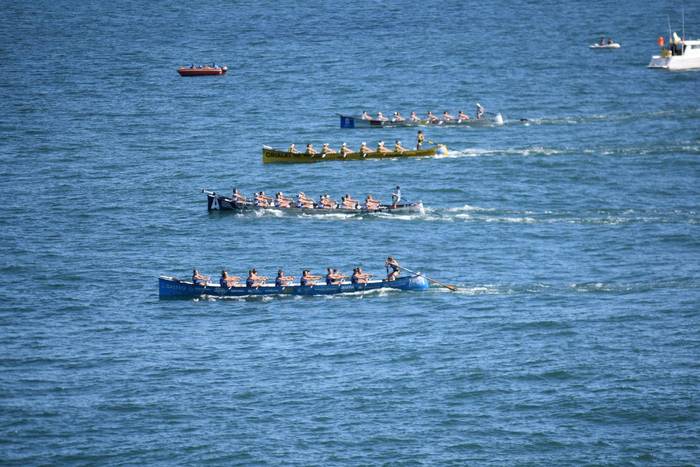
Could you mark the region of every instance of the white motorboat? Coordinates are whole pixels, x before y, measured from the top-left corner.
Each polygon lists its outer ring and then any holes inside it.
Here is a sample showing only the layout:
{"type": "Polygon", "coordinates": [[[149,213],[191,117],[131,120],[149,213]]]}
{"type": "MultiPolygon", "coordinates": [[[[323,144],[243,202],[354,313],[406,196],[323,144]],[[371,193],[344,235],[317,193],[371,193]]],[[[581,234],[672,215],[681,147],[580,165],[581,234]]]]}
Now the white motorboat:
{"type": "Polygon", "coordinates": [[[617,49],[621,47],[619,43],[613,42],[609,42],[611,43],[599,44],[600,43],[593,44],[588,47],[591,49],[617,49]]]}
{"type": "Polygon", "coordinates": [[[664,69],[671,70],[679,70],[700,69],[700,40],[696,40],[680,39],[675,32],[672,38],[666,46],[660,36],[658,43],[661,49],[660,54],[652,56],[648,68],[664,69]]]}

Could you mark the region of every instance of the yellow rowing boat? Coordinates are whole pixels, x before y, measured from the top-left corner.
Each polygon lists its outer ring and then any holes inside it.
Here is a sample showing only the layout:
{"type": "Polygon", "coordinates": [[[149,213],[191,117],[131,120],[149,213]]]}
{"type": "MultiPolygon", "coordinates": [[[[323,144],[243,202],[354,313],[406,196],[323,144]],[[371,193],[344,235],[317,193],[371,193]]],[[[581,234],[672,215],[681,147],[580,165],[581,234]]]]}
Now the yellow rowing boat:
{"type": "Polygon", "coordinates": [[[409,150],[402,152],[389,152],[385,153],[375,152],[363,153],[357,152],[349,153],[345,156],[338,154],[324,154],[308,155],[304,153],[292,153],[285,151],[271,148],[266,146],[262,149],[263,163],[310,163],[328,161],[362,160],[367,159],[384,159],[414,157],[420,157],[440,155],[448,155],[448,150],[446,146],[441,143],[431,147],[419,150],[409,150]]]}

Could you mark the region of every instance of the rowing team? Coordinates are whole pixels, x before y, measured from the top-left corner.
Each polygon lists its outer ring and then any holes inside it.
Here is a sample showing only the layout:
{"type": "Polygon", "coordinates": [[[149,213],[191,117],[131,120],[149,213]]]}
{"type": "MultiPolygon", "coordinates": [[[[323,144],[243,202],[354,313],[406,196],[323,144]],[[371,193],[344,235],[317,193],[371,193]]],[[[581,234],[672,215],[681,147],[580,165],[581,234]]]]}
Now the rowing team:
{"type": "MultiPolygon", "coordinates": [[[[249,270],[248,275],[245,281],[245,286],[249,288],[254,288],[265,286],[269,278],[258,274],[255,268],[249,270]]],[[[327,273],[325,276],[325,285],[342,285],[344,279],[349,278],[336,269],[332,268],[327,268],[327,273]]],[[[388,281],[396,280],[399,276],[401,268],[397,260],[389,256],[385,263],[388,273],[386,279],[388,281]]],[[[240,276],[230,276],[226,270],[222,270],[219,282],[219,286],[227,288],[241,286],[240,280],[240,276]]],[[[350,284],[364,284],[368,282],[372,274],[364,273],[361,267],[355,267],[350,278],[350,284]]],[[[310,270],[306,269],[301,272],[303,273],[298,284],[302,286],[311,286],[318,285],[315,281],[322,279],[323,276],[313,275],[310,270]]],[[[283,287],[289,285],[294,280],[294,276],[287,276],[282,269],[279,269],[275,281],[275,287],[283,287]]],[[[201,274],[197,269],[193,269],[192,278],[193,284],[199,286],[207,286],[210,277],[201,274]]]]}
{"type": "MultiPolygon", "coordinates": [[[[393,148],[386,147],[384,141],[379,141],[376,149],[369,147],[366,142],[363,141],[358,151],[353,150],[344,142],[338,151],[330,147],[329,143],[324,143],[320,151],[313,147],[313,144],[307,144],[304,154],[312,156],[321,155],[321,157],[332,154],[339,154],[343,157],[347,157],[349,154],[357,152],[364,155],[370,153],[378,153],[382,154],[397,153],[404,153],[410,149],[403,147],[400,140],[396,140],[393,148]]],[[[288,149],[287,153],[297,154],[301,154],[295,144],[291,144],[288,149]]],[[[420,150],[420,146],[416,146],[416,150],[420,150]]]]}
{"type": "MultiPolygon", "coordinates": [[[[413,123],[420,123],[424,121],[433,124],[438,124],[446,122],[455,122],[459,123],[470,120],[470,118],[467,114],[460,110],[456,116],[451,115],[448,111],[444,111],[441,117],[436,116],[432,111],[428,111],[426,118],[420,118],[416,112],[412,112],[408,118],[408,120],[404,117],[398,111],[393,114],[392,118],[387,118],[382,112],[378,112],[376,117],[372,117],[367,111],[363,112],[361,119],[366,120],[371,120],[398,123],[402,123],[407,121],[413,123]]],[[[483,119],[485,112],[485,108],[477,102],[475,116],[477,120],[483,119]]]]}
{"type": "MultiPolygon", "coordinates": [[[[247,204],[251,202],[257,207],[264,208],[292,208],[290,207],[313,209],[359,209],[363,208],[371,211],[379,209],[381,205],[380,200],[375,198],[369,193],[362,205],[360,201],[352,198],[348,193],[341,197],[341,201],[338,203],[327,194],[323,194],[319,196],[319,201],[315,202],[303,192],[299,192],[296,196],[296,201],[286,196],[281,192],[277,192],[274,197],[267,196],[264,191],[256,192],[251,201],[236,188],[233,189],[233,199],[234,203],[243,204],[247,204]]],[[[392,207],[396,207],[401,200],[401,189],[397,185],[392,193],[392,207]]]]}

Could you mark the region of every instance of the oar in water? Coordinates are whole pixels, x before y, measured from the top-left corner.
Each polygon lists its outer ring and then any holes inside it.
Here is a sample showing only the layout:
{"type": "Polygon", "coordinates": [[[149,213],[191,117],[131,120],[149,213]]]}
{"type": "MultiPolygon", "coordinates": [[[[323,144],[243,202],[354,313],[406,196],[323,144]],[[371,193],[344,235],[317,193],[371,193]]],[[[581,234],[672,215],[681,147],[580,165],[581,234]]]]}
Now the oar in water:
{"type": "MultiPolygon", "coordinates": [[[[428,277],[423,274],[419,274],[421,275],[426,279],[429,281],[448,289],[452,291],[456,291],[459,289],[456,286],[442,283],[438,281],[428,277]]],[[[400,269],[404,270],[409,273],[418,275],[418,273],[408,269],[404,267],[399,266],[400,269]]]]}

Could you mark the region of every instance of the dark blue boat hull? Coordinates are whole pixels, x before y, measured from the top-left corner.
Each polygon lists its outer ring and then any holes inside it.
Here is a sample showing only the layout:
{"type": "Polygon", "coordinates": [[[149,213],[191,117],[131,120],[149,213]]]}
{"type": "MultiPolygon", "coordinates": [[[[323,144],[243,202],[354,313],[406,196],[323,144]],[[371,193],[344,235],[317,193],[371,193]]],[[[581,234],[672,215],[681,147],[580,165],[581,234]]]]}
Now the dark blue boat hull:
{"type": "Polygon", "coordinates": [[[173,277],[160,276],[159,281],[159,298],[194,298],[202,296],[227,297],[261,296],[270,295],[328,295],[366,291],[386,288],[402,290],[425,290],[429,288],[429,282],[421,275],[414,275],[401,277],[394,281],[371,281],[365,284],[355,284],[345,283],[338,285],[321,285],[307,286],[293,285],[281,287],[269,286],[253,287],[249,288],[244,286],[228,288],[213,284],[209,284],[205,286],[195,285],[191,282],[180,280],[173,277]]]}

